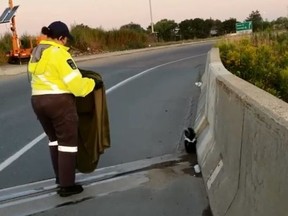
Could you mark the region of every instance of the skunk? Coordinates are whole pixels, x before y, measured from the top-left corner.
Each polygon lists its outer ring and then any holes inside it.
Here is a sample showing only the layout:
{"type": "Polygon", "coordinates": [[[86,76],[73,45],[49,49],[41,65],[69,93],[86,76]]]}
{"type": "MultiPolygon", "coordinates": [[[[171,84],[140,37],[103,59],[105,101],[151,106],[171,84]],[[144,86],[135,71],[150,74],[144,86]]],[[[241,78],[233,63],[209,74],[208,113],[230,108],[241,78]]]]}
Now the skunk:
{"type": "Polygon", "coordinates": [[[184,130],[184,134],[185,138],[184,141],[185,149],[187,153],[196,153],[196,147],[197,141],[196,134],[194,130],[195,129],[190,128],[186,128],[188,129],[184,130]]]}

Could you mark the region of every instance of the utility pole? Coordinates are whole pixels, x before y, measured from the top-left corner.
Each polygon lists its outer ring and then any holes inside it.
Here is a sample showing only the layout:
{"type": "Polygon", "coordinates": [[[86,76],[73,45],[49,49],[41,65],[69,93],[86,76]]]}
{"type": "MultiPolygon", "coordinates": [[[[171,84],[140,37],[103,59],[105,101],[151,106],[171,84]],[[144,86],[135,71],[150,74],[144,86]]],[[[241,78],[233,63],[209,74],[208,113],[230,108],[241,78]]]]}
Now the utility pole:
{"type": "Polygon", "coordinates": [[[150,11],[151,25],[151,33],[154,34],[154,26],[153,22],[152,9],[151,0],[149,0],[150,11]]]}

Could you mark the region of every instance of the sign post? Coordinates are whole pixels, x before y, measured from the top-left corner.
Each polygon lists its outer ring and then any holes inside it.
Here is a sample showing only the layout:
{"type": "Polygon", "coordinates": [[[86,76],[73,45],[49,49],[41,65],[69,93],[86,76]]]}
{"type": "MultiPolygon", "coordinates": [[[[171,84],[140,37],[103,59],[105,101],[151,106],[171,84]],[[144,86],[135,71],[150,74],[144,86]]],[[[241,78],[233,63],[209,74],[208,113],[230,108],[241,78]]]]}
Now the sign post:
{"type": "Polygon", "coordinates": [[[248,33],[252,33],[252,21],[246,21],[248,22],[236,23],[236,33],[239,34],[248,33]]]}

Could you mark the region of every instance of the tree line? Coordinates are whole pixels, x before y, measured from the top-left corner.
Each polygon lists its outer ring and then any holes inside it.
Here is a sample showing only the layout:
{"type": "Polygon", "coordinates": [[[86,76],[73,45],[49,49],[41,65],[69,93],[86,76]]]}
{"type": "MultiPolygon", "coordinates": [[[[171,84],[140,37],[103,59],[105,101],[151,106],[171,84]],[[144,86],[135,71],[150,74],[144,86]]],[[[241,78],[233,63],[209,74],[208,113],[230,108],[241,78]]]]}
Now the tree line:
{"type": "MultiPolygon", "coordinates": [[[[177,24],[174,20],[162,19],[153,25],[154,33],[151,32],[151,25],[144,29],[139,24],[131,23],[121,26],[120,29],[115,29],[106,31],[101,28],[92,28],[83,24],[76,24],[71,27],[71,32],[75,39],[70,45],[72,46],[71,52],[83,54],[85,53],[92,54],[110,51],[133,49],[144,48],[142,47],[153,46],[160,42],[170,42],[182,40],[201,39],[216,36],[220,36],[237,32],[236,31],[236,23],[240,22],[233,18],[228,19],[222,22],[221,20],[194,18],[196,19],[187,19],[177,24]]],[[[253,31],[256,32],[270,30],[288,30],[288,17],[280,17],[273,21],[269,22],[263,19],[259,11],[257,10],[251,12],[245,21],[252,21],[253,25],[253,31]]],[[[2,36],[0,34],[0,64],[7,62],[7,54],[11,49],[11,33],[7,33],[2,36]]],[[[30,48],[31,42],[32,40],[33,48],[37,43],[37,36],[23,35],[20,38],[22,48],[30,48]]]]}
{"type": "MultiPolygon", "coordinates": [[[[217,19],[215,20],[211,18],[207,19],[196,18],[194,19],[187,19],[177,24],[174,20],[163,19],[155,23],[154,27],[155,33],[159,41],[165,41],[186,40],[198,38],[205,38],[213,36],[219,36],[236,32],[236,23],[240,22],[235,18],[231,18],[224,21],[223,22],[217,19]]],[[[245,21],[252,21],[253,31],[254,32],[269,30],[288,30],[288,17],[280,17],[277,19],[270,22],[264,19],[258,10],[251,12],[245,21]]],[[[145,30],[138,24],[131,23],[124,25],[119,29],[132,29],[137,31],[151,33],[151,25],[145,30]]]]}

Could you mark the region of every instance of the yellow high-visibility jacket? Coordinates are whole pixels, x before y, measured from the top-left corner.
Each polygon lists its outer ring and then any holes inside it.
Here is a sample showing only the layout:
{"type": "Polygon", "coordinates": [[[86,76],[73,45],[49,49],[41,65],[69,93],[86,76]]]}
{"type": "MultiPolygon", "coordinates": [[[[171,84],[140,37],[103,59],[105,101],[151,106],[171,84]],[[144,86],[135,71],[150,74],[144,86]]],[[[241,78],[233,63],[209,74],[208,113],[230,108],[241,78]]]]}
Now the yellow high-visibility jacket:
{"type": "Polygon", "coordinates": [[[87,78],[83,78],[79,70],[71,56],[68,50],[69,48],[53,41],[46,40],[42,40],[38,46],[34,48],[28,66],[28,71],[32,76],[31,84],[32,88],[32,95],[56,94],[71,93],[76,96],[80,96],[83,97],[90,93],[95,88],[95,83],[93,79],[87,78]]]}

